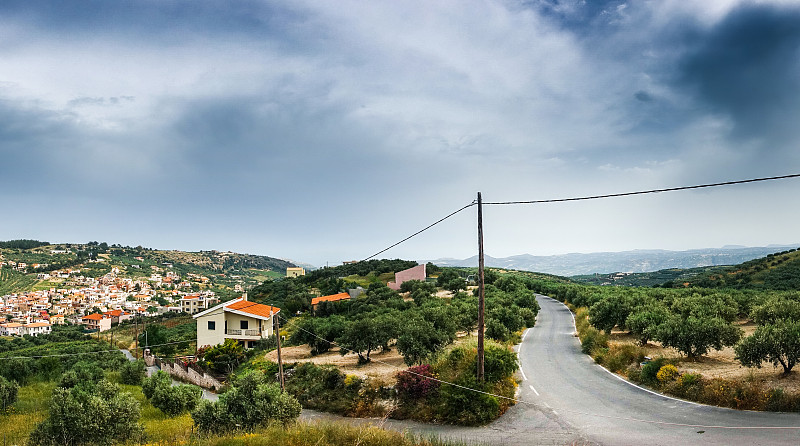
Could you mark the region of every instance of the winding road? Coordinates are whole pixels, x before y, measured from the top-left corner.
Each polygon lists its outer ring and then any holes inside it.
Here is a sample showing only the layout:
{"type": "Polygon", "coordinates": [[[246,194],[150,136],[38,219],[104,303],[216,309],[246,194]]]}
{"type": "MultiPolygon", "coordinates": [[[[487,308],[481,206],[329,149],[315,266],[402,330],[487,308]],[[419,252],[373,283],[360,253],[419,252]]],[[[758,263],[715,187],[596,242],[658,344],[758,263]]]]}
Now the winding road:
{"type": "Polygon", "coordinates": [[[519,398],[529,404],[521,403],[514,408],[529,406],[548,409],[582,438],[594,443],[614,445],[652,444],[675,445],[718,444],[742,444],[753,445],[800,444],[800,415],[743,411],[706,406],[667,397],[632,385],[595,364],[588,356],[581,353],[579,340],[574,335],[574,320],[570,311],[560,302],[545,296],[536,296],[541,308],[536,326],[528,331],[519,347],[519,354],[523,379],[519,398]]]}

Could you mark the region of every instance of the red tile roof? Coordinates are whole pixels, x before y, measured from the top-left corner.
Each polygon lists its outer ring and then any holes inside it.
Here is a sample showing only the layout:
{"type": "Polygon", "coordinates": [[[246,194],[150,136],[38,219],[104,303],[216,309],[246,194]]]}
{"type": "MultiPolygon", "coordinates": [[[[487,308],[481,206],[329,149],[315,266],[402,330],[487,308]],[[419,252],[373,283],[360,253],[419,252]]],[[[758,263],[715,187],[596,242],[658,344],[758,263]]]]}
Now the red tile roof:
{"type": "Polygon", "coordinates": [[[333,302],[343,300],[350,299],[350,295],[347,293],[340,293],[332,295],[312,298],[311,305],[315,305],[321,302],[333,302]]]}
{"type": "Polygon", "coordinates": [[[280,308],[270,306],[256,303],[244,300],[228,305],[226,305],[225,308],[264,317],[269,317],[273,314],[279,312],[280,308]]]}
{"type": "Polygon", "coordinates": [[[100,320],[105,319],[104,315],[103,314],[95,313],[96,314],[91,314],[83,317],[82,319],[85,320],[100,320]]]}

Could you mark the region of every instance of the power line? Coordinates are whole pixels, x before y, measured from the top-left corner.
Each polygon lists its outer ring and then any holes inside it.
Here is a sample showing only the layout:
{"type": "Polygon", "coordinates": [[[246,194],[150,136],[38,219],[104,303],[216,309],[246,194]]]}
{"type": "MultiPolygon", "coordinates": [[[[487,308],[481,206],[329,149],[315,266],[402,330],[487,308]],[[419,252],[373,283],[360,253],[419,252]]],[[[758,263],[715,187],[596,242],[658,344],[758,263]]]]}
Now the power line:
{"type": "Polygon", "coordinates": [[[475,205],[477,203],[473,202],[469,204],[464,206],[442,218],[420,230],[409,236],[393,244],[386,248],[381,250],[370,256],[360,261],[362,262],[369,260],[387,251],[392,248],[397,246],[426,231],[448,219],[465,210],[475,205]]]}
{"type": "MultiPolygon", "coordinates": [[[[50,357],[64,357],[84,355],[99,354],[106,353],[121,352],[121,349],[113,349],[111,350],[103,350],[84,352],[45,355],[27,356],[22,356],[0,357],[0,360],[17,359],[38,359],[50,357]]],[[[185,340],[183,341],[179,341],[134,348],[143,350],[147,348],[157,347],[171,345],[195,342],[197,340],[185,340]]]]}
{"type": "Polygon", "coordinates": [[[706,188],[759,182],[795,178],[800,177],[800,174],[790,174],[790,175],[756,178],[752,179],[731,181],[690,186],[685,186],[629,192],[579,197],[550,199],[521,201],[487,202],[483,202],[484,205],[505,205],[534,204],[591,200],[607,198],[628,196],[650,194],[666,192],[706,188]]]}

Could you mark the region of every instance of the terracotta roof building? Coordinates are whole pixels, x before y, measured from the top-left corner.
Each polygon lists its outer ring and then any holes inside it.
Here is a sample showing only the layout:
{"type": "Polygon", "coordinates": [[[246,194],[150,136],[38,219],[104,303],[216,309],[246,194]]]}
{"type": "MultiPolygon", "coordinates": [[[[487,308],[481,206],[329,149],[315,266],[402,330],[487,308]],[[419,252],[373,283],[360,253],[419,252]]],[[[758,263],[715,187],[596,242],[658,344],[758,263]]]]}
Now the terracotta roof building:
{"type": "Polygon", "coordinates": [[[193,316],[197,321],[197,347],[211,346],[223,343],[227,339],[235,339],[246,348],[251,348],[259,340],[274,335],[274,317],[280,312],[280,308],[248,301],[246,293],[240,298],[217,305],[193,316]]]}

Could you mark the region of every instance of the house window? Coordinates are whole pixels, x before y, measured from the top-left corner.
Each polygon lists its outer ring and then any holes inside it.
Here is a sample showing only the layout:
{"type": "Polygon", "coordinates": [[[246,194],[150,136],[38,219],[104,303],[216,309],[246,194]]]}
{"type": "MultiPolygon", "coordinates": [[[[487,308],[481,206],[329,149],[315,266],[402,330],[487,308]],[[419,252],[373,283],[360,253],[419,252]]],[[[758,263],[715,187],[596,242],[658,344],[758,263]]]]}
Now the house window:
{"type": "Polygon", "coordinates": [[[208,330],[215,330],[215,321],[208,321],[208,330]]]}
{"type": "Polygon", "coordinates": [[[248,329],[248,321],[246,320],[241,320],[240,323],[240,329],[244,330],[248,329]]]}

